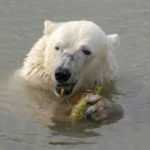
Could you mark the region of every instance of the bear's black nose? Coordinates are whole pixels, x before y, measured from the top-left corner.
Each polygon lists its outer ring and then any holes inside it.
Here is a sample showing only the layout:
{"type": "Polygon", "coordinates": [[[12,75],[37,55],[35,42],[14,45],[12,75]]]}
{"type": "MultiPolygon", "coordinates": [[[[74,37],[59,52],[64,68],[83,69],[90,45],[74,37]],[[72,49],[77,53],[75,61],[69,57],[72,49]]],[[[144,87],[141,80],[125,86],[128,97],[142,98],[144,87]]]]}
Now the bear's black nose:
{"type": "Polygon", "coordinates": [[[58,67],[56,71],[55,72],[55,76],[56,80],[60,83],[64,83],[65,82],[70,78],[71,74],[68,69],[63,69],[65,68],[58,67]]]}

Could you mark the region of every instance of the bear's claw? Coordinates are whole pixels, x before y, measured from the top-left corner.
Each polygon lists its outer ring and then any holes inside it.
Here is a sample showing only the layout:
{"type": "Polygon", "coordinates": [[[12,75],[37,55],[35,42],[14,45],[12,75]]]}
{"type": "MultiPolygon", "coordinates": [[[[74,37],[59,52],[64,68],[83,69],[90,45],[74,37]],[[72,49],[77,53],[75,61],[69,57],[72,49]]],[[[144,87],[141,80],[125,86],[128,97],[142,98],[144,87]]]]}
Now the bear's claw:
{"type": "Polygon", "coordinates": [[[110,120],[114,121],[119,119],[121,118],[123,114],[123,110],[121,106],[120,105],[110,101],[103,97],[98,95],[91,95],[91,96],[87,103],[88,105],[87,109],[84,115],[85,115],[85,116],[88,120],[99,121],[109,120],[110,122],[110,120]]]}

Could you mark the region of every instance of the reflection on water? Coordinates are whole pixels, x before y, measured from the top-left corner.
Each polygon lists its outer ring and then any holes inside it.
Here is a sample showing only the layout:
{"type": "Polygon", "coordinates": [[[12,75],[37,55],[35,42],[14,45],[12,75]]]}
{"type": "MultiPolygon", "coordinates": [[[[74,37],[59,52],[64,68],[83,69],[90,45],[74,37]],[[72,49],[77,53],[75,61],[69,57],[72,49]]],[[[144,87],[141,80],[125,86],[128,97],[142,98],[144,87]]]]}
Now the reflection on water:
{"type": "Polygon", "coordinates": [[[18,149],[25,150],[29,149],[32,150],[39,149],[43,150],[56,149],[90,149],[117,150],[131,149],[142,150],[140,149],[148,150],[150,145],[149,143],[150,135],[150,101],[149,97],[150,89],[150,55],[149,50],[150,28],[150,0],[129,0],[125,1],[121,0],[116,1],[110,0],[95,0],[91,1],[85,0],[77,1],[69,0],[57,0],[53,1],[47,0],[43,1],[41,0],[21,1],[17,0],[7,1],[0,1],[0,120],[0,149],[5,150],[9,149],[14,150],[18,149]],[[119,121],[112,123],[103,125],[99,123],[86,122],[81,122],[73,126],[69,123],[61,121],[52,120],[53,116],[56,112],[56,107],[58,111],[57,114],[62,114],[63,104],[61,110],[56,101],[49,101],[49,94],[43,93],[42,91],[38,92],[24,87],[21,82],[11,78],[12,73],[21,66],[23,59],[33,44],[41,35],[43,28],[43,23],[45,19],[50,19],[58,21],[78,20],[83,19],[91,20],[99,24],[106,33],[119,33],[121,40],[121,46],[119,50],[114,52],[120,67],[116,81],[112,84],[104,87],[102,94],[107,98],[114,101],[122,105],[124,112],[124,117],[119,121]]]}

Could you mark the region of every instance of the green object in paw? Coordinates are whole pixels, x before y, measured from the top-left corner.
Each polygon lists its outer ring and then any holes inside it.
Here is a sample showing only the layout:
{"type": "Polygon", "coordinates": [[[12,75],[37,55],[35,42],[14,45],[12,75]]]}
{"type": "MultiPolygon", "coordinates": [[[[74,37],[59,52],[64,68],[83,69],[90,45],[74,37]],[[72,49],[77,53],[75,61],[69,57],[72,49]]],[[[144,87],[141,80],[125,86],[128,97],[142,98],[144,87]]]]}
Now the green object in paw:
{"type": "Polygon", "coordinates": [[[72,122],[77,122],[75,121],[79,120],[83,119],[83,115],[86,110],[87,106],[87,102],[89,98],[89,95],[85,95],[87,96],[83,96],[79,102],[74,106],[71,112],[70,117],[69,117],[72,122]]]}
{"type": "MultiPolygon", "coordinates": [[[[79,120],[82,120],[84,115],[85,110],[86,112],[87,106],[87,102],[90,97],[90,94],[94,92],[88,90],[88,91],[87,93],[83,93],[81,100],[80,98],[77,104],[75,104],[73,108],[69,117],[69,118],[73,123],[79,120]]],[[[100,95],[102,88],[101,86],[97,86],[95,90],[95,93],[99,95],[100,95]]]]}
{"type": "Polygon", "coordinates": [[[101,86],[97,86],[95,89],[96,94],[100,95],[99,94],[101,93],[102,87],[101,86]]]}

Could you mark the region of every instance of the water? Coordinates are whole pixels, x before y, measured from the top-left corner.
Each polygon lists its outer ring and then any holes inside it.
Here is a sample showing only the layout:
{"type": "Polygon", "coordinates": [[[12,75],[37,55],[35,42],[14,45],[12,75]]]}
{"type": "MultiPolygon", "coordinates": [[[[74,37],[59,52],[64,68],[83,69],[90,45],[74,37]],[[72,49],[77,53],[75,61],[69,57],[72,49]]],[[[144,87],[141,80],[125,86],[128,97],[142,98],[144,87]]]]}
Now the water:
{"type": "MultiPolygon", "coordinates": [[[[150,0],[115,0],[117,1],[109,0],[82,0],[78,1],[68,0],[44,0],[33,0],[29,1],[23,0],[0,0],[0,150],[28,150],[26,149],[35,150],[63,149],[82,150],[92,149],[95,150],[99,149],[108,150],[149,150],[150,144],[150,86],[150,55],[149,51],[150,27],[150,0]],[[120,66],[117,79],[114,83],[119,94],[113,93],[111,98],[118,103],[121,104],[124,110],[124,117],[117,122],[111,124],[100,126],[99,124],[87,123],[81,123],[73,127],[66,123],[55,123],[48,121],[47,116],[50,116],[49,107],[46,102],[40,103],[33,93],[32,94],[27,94],[21,84],[16,82],[16,80],[11,81],[11,76],[15,70],[21,66],[23,59],[33,44],[41,35],[43,28],[43,23],[45,19],[50,19],[56,21],[64,21],[85,19],[94,21],[101,26],[106,33],[119,33],[121,40],[121,46],[115,53],[118,62],[120,66]],[[30,96],[36,100],[34,102],[30,100],[30,96]],[[45,110],[43,109],[45,105],[45,110]]],[[[31,92],[28,88],[27,90],[31,92]]]]}

